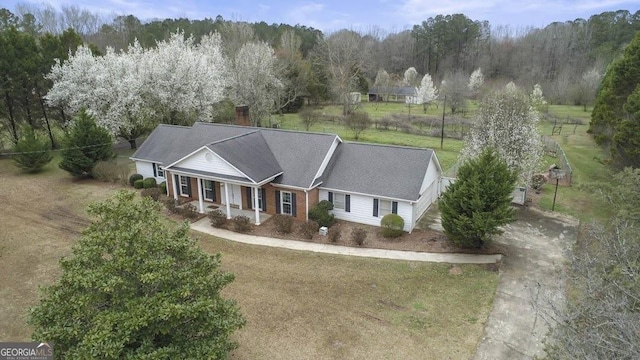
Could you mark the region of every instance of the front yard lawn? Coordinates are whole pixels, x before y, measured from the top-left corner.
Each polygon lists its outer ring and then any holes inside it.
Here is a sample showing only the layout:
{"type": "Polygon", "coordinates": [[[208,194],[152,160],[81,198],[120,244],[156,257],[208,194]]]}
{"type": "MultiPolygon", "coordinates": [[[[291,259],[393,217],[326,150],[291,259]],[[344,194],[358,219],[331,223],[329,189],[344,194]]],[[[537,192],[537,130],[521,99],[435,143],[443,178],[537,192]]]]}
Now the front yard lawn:
{"type": "MultiPolygon", "coordinates": [[[[236,274],[236,280],[223,292],[226,296],[237,299],[248,324],[235,336],[241,347],[232,354],[234,359],[366,358],[434,358],[469,359],[482,336],[484,325],[493,302],[499,274],[484,266],[464,265],[451,270],[450,265],[357,258],[300,252],[241,244],[193,233],[202,247],[209,252],[221,252],[223,268],[236,274]]],[[[52,283],[60,275],[59,258],[68,255],[79,234],[90,223],[83,209],[88,203],[106,198],[120,186],[89,180],[76,181],[57,168],[56,159],[42,174],[28,175],[20,173],[7,158],[0,161],[0,176],[3,180],[0,190],[0,274],[0,341],[30,341],[31,330],[26,323],[28,309],[38,302],[38,286],[52,283]]]]}

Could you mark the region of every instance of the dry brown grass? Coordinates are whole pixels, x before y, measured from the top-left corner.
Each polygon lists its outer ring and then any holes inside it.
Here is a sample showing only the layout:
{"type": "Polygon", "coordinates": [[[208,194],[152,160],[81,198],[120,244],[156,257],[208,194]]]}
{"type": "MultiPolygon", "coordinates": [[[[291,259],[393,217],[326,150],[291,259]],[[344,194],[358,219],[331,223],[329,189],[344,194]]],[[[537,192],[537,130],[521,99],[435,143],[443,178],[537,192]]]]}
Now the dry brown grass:
{"type": "MultiPolygon", "coordinates": [[[[472,355],[479,340],[494,297],[498,279],[497,273],[480,266],[460,266],[461,271],[449,272],[450,265],[419,263],[335,256],[253,246],[197,235],[205,251],[223,253],[223,268],[236,274],[236,279],[224,292],[226,296],[237,299],[248,324],[235,336],[241,347],[232,354],[233,359],[369,358],[388,359],[467,359],[472,355]]],[[[83,209],[90,202],[107,197],[117,189],[116,185],[91,181],[76,181],[50,164],[49,170],[35,176],[20,173],[9,160],[0,160],[0,275],[0,341],[29,340],[31,331],[26,324],[28,308],[36,304],[39,285],[50,284],[60,273],[58,260],[69,253],[80,232],[88,223],[83,209]]]]}

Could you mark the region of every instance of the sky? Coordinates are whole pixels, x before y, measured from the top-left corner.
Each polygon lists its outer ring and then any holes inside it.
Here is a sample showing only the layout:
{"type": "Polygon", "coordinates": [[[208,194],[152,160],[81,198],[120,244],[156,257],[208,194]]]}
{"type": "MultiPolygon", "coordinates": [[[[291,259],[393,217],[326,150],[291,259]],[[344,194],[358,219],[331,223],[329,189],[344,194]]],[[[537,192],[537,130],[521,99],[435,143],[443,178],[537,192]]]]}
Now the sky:
{"type": "MultiPolygon", "coordinates": [[[[48,3],[56,7],[67,5],[74,5],[107,15],[127,15],[132,14],[142,20],[185,17],[190,19],[215,18],[218,14],[227,20],[239,20],[251,22],[284,23],[292,25],[298,24],[316,28],[326,32],[347,28],[355,30],[366,31],[376,27],[388,32],[396,32],[410,28],[433,16],[461,13],[474,20],[488,20],[492,26],[507,25],[514,29],[531,26],[542,27],[557,21],[563,22],[580,18],[588,19],[592,15],[607,11],[628,10],[633,14],[640,9],[640,0],[567,0],[563,1],[541,0],[394,0],[324,0],[300,1],[280,0],[276,1],[260,0],[77,0],[40,0],[35,3],[48,3]]],[[[0,7],[14,8],[18,0],[1,0],[0,7]]]]}

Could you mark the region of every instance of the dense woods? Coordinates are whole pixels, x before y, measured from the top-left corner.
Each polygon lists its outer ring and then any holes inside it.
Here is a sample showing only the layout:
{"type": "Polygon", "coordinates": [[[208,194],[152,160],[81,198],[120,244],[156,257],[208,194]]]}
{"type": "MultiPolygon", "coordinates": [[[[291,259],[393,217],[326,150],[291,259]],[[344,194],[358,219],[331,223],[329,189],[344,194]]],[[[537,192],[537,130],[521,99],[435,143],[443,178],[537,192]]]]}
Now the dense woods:
{"type": "MultiPolygon", "coordinates": [[[[521,88],[530,89],[538,83],[551,104],[579,104],[585,107],[593,105],[600,80],[611,61],[618,57],[640,27],[640,14],[622,10],[594,15],[589,18],[550,24],[543,28],[524,28],[494,27],[486,21],[474,20],[462,14],[438,15],[401,32],[389,33],[373,28],[365,32],[342,30],[327,34],[311,27],[300,25],[234,22],[223,18],[143,20],[131,15],[108,18],[74,6],[63,7],[59,10],[48,5],[19,4],[13,11],[0,9],[0,78],[0,130],[4,147],[18,140],[25,125],[48,133],[52,147],[58,146],[50,128],[65,125],[78,107],[71,109],[55,101],[46,101],[55,77],[47,76],[58,58],[62,66],[81,44],[95,58],[127,53],[133,45],[137,52],[150,50],[170,40],[173,34],[181,33],[195,48],[214,31],[220,34],[225,65],[230,74],[244,65],[238,54],[256,53],[242,47],[250,42],[254,48],[269,47],[260,52],[274,59],[263,58],[265,78],[275,73],[267,86],[272,94],[249,94],[239,88],[248,82],[241,79],[231,79],[236,88],[225,96],[234,102],[258,99],[267,105],[254,110],[264,119],[267,113],[297,111],[304,101],[315,103],[333,100],[348,104],[345,100],[352,91],[366,92],[383,73],[387,86],[419,86],[423,75],[429,75],[434,89],[443,96],[474,71],[481,69],[486,87],[513,82],[521,88]],[[406,84],[405,72],[412,67],[418,73],[412,84],[406,84]],[[448,89],[441,82],[448,79],[448,89]]],[[[211,107],[209,120],[229,118],[229,103],[205,104],[211,107]]],[[[159,117],[164,122],[176,122],[175,114],[170,112],[159,117]]],[[[193,121],[199,118],[197,114],[186,116],[186,120],[193,121]]],[[[454,105],[454,94],[449,94],[450,105],[454,105]]],[[[244,63],[255,64],[256,59],[244,63]]],[[[345,114],[351,110],[345,105],[345,114]]]]}

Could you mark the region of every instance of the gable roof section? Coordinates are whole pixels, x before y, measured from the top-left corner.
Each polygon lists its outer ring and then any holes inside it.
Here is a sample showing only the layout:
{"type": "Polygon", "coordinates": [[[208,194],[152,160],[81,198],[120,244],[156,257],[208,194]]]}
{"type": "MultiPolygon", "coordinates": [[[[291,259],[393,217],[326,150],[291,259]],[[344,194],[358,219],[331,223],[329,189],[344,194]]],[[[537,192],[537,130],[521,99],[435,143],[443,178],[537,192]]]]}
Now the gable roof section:
{"type": "Polygon", "coordinates": [[[336,151],[334,157],[327,170],[327,174],[321,187],[325,188],[411,201],[415,201],[419,198],[421,186],[434,150],[426,149],[384,145],[343,142],[336,151]]]}
{"type": "Polygon", "coordinates": [[[191,131],[190,127],[172,125],[160,124],[156,128],[138,148],[135,153],[130,157],[133,159],[142,160],[159,163],[163,163],[166,158],[170,155],[174,148],[179,147],[184,136],[191,131]]]}
{"type": "Polygon", "coordinates": [[[131,158],[139,160],[159,162],[166,166],[176,163],[205,146],[209,148],[244,173],[255,179],[264,178],[281,173],[273,182],[279,184],[307,189],[314,180],[337,134],[312,133],[275,129],[197,122],[191,128],[163,125],[159,125],[131,158]]]}
{"type": "Polygon", "coordinates": [[[278,162],[267,144],[260,131],[256,130],[255,131],[209,144],[207,148],[216,153],[230,164],[246,175],[248,178],[257,183],[282,173],[282,170],[278,162]]]}
{"type": "Polygon", "coordinates": [[[299,187],[307,189],[314,180],[319,170],[337,135],[333,134],[310,133],[293,131],[270,129],[260,129],[262,134],[273,153],[278,160],[283,172],[284,173],[273,181],[279,184],[299,187]]]}

